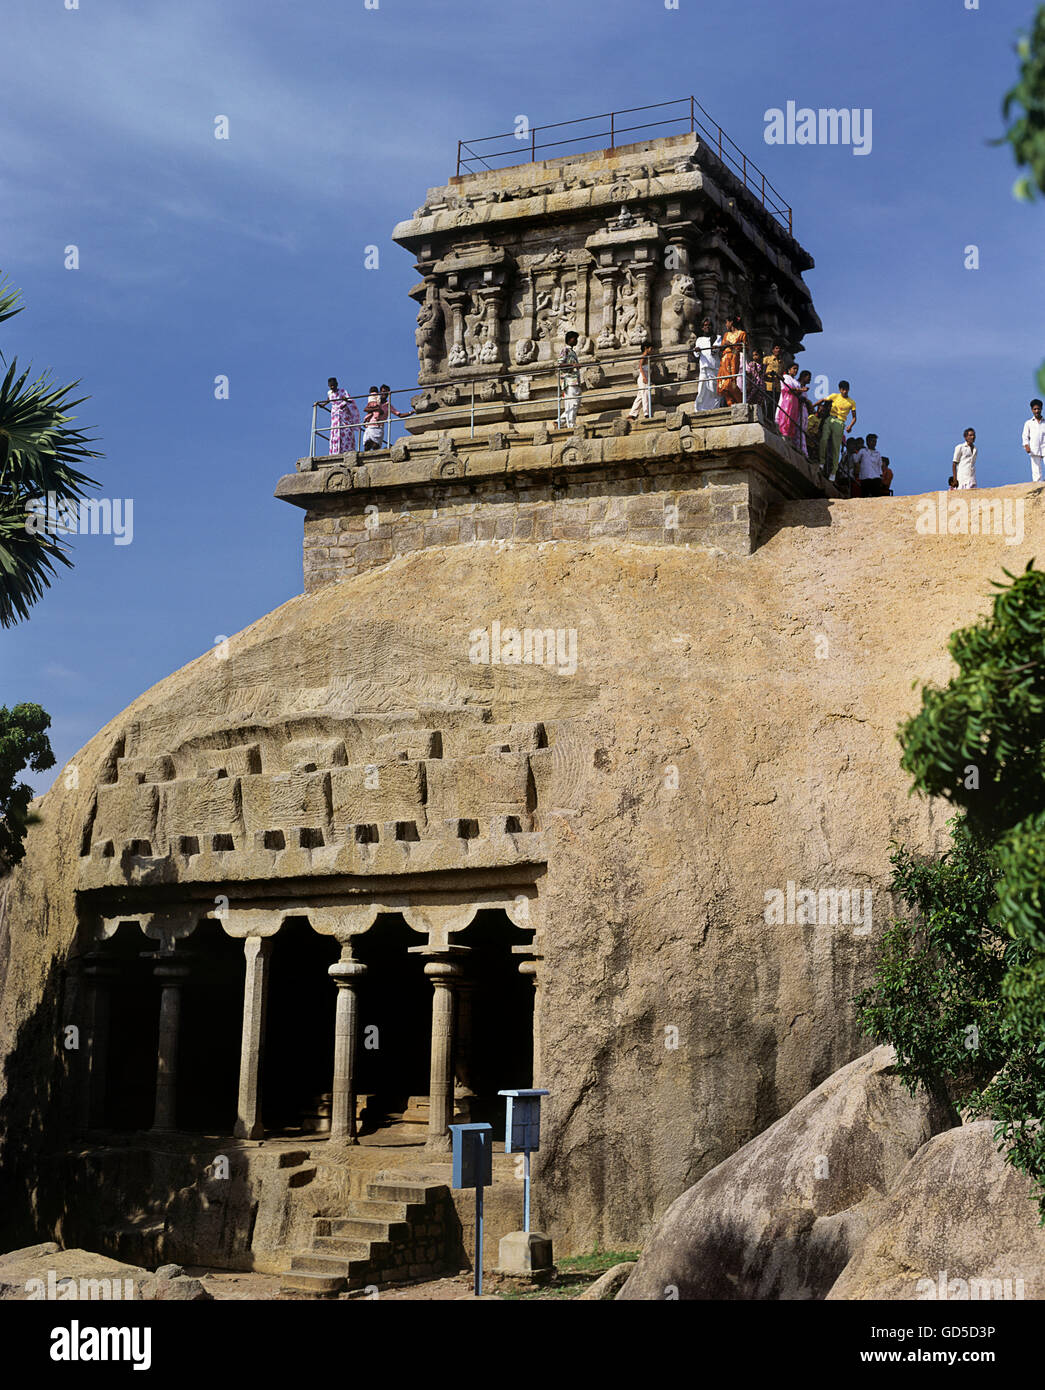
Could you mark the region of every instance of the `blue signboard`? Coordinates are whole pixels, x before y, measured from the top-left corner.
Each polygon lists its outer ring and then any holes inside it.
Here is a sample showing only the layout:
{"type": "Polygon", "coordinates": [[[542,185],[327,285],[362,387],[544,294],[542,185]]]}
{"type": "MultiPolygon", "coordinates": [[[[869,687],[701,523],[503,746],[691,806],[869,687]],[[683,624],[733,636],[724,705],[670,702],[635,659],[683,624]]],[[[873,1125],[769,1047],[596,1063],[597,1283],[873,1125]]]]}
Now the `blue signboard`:
{"type": "Polygon", "coordinates": [[[453,1124],[448,1127],[452,1137],[452,1185],[454,1189],[492,1185],[492,1126],[487,1123],[453,1124]]]}
{"type": "Polygon", "coordinates": [[[497,1093],[507,1098],[506,1109],[505,1153],[517,1152],[528,1153],[539,1149],[540,1129],[540,1097],[550,1094],[547,1090],[531,1089],[527,1090],[507,1090],[497,1093]]]}

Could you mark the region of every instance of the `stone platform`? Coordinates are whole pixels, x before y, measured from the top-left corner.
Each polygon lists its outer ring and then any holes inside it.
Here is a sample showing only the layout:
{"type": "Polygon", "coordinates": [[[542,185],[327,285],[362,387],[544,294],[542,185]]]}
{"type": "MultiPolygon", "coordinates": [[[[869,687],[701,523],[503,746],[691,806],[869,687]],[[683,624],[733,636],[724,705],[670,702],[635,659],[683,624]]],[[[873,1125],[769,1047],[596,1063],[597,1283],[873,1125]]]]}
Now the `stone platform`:
{"type": "Polygon", "coordinates": [[[754,404],[741,405],[695,414],[682,408],[633,422],[609,411],[581,417],[575,430],[558,429],[544,421],[481,427],[473,438],[465,428],[396,442],[392,449],[298,460],[296,471],[280,479],[275,495],[305,510],[304,569],[306,591],[385,563],[399,555],[435,546],[497,541],[516,543],[604,538],[658,545],[707,545],[740,555],[755,550],[769,507],[796,498],[838,495],[818,474],[816,467],[770,427],[754,404]]]}

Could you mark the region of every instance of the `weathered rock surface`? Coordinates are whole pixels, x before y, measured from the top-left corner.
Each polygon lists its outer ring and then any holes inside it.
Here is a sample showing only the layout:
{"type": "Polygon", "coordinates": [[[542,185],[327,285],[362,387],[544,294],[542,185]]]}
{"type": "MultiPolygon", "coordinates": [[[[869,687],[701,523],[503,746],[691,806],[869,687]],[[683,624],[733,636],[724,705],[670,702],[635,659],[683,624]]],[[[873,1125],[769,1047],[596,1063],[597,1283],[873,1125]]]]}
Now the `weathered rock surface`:
{"type": "Polygon", "coordinates": [[[868,1231],[886,1194],[919,1146],[951,1119],[922,1095],[912,1099],[897,1076],[893,1049],[881,1046],[834,1073],[779,1121],[711,1171],[670,1207],[618,1298],[625,1299],[822,1299],[868,1231]]]}
{"type": "Polygon", "coordinates": [[[30,1301],[50,1298],[61,1301],[84,1300],[114,1301],[129,1298],[145,1301],[195,1301],[212,1299],[199,1279],[186,1276],[180,1266],[169,1265],[155,1272],[82,1249],[61,1250],[55,1242],[46,1242],[0,1255],[0,1301],[30,1301]]]}
{"type": "Polygon", "coordinates": [[[35,1259],[41,1259],[59,1252],[60,1247],[55,1241],[49,1241],[11,1251],[0,1255],[0,1266],[18,1264],[35,1259]]]}
{"type": "Polygon", "coordinates": [[[60,1297],[64,1299],[110,1297],[122,1298],[130,1280],[136,1298],[141,1284],[152,1276],[148,1270],[83,1249],[61,1250],[53,1243],[44,1243],[10,1252],[0,1258],[0,1300],[28,1301],[34,1298],[60,1297]],[[66,1281],[71,1281],[75,1288],[70,1291],[66,1281]]]}
{"type": "Polygon", "coordinates": [[[143,1301],[193,1301],[212,1300],[212,1295],[208,1293],[199,1279],[182,1275],[168,1278],[156,1277],[142,1281],[138,1295],[143,1301]]]}
{"type": "MultiPolygon", "coordinates": [[[[0,1124],[6,1132],[0,1214],[9,1245],[34,1240],[40,1209],[58,1234],[70,1200],[41,1161],[61,1119],[60,974],[75,944],[80,873],[113,865],[128,893],[162,875],[164,861],[137,860],[120,846],[111,861],[80,854],[94,799],[114,820],[137,813],[144,785],[133,780],[180,749],[224,750],[237,741],[343,738],[349,724],[364,745],[364,723],[545,722],[550,746],[529,756],[550,763],[556,787],[540,786],[547,940],[540,968],[540,1085],[549,1087],[535,1172],[534,1217],[562,1254],[641,1242],[673,1201],[862,1050],[850,997],[868,982],[876,940],[889,915],[889,839],[896,837],[926,852],[946,844],[945,811],[909,796],[894,737],[897,723],[919,706],[913,681],[948,679],[947,635],[989,609],[992,581],[1045,553],[1045,516],[1040,487],[995,490],[1026,505],[1024,541],[1011,547],[993,536],[919,535],[917,497],[788,504],[772,517],[769,536],[754,556],[601,541],[431,547],[289,602],[229,640],[227,661],[209,652],[142,695],[75,755],[78,779],[59,774],[28,837],[27,857],[0,889],[0,1124]],[[469,662],[469,632],[497,621],[517,627],[577,629],[577,671],[469,662]],[[765,893],[788,885],[873,892],[873,929],[865,935],[842,923],[766,922],[765,893]],[[123,738],[126,794],[115,765],[123,738]]],[[[201,843],[197,862],[231,886],[251,880],[276,852],[212,853],[201,843]]],[[[223,778],[201,776],[199,819],[184,835],[216,831],[236,770],[223,778]]],[[[375,856],[428,854],[424,842],[353,847],[375,856]]],[[[299,873],[319,875],[323,851],[289,845],[299,873]]],[[[458,866],[469,870],[491,846],[485,836],[463,841],[458,866]]],[[[815,1212],[825,1221],[860,1199],[854,1190],[815,1212]]],[[[365,745],[358,761],[380,761],[365,745]]]]}
{"type": "Polygon", "coordinates": [[[626,1261],[613,1266],[604,1273],[579,1295],[577,1301],[599,1301],[612,1299],[627,1280],[635,1267],[634,1261],[626,1261]]]}
{"type": "Polygon", "coordinates": [[[1037,1203],[1031,1199],[1031,1181],[1008,1165],[995,1146],[992,1121],[986,1120],[941,1132],[922,1147],[898,1177],[872,1229],[827,1294],[829,1300],[879,1299],[890,1300],[927,1300],[940,1297],[943,1289],[948,1299],[1045,1298],[1045,1230],[1038,1225],[1037,1203]]]}

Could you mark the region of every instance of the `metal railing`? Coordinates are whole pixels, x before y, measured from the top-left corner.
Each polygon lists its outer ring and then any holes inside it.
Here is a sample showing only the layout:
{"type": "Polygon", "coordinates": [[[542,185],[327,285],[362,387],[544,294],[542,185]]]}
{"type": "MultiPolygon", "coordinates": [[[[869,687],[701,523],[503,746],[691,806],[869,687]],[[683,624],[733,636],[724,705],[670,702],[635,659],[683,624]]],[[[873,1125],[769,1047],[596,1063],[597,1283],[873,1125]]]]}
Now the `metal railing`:
{"type": "MultiPolygon", "coordinates": [[[[350,447],[338,453],[365,451],[369,442],[371,448],[389,448],[393,442],[393,422],[414,412],[404,412],[394,416],[390,408],[384,419],[367,424],[362,417],[369,397],[369,393],[348,398],[363,405],[360,420],[341,425],[342,433],[349,437],[350,447]]],[[[330,410],[331,402],[313,402],[310,437],[309,457],[318,457],[316,450],[316,440],[321,439],[326,441],[329,454],[331,429],[318,428],[318,409],[330,410]]],[[[400,388],[390,393],[387,399],[390,404],[392,396],[408,392],[417,393],[417,385],[409,388],[400,388]]]]}
{"type": "MultiPolygon", "coordinates": [[[[575,413],[566,411],[566,377],[572,382],[587,368],[599,365],[596,359],[565,367],[551,361],[465,379],[448,378],[391,390],[388,399],[453,387],[459,392],[467,392],[464,403],[469,408],[469,437],[475,437],[477,389],[489,381],[509,386],[514,377],[533,377],[534,373],[556,371],[556,427],[562,429],[565,415],[575,413]]],[[[636,393],[645,418],[652,418],[658,390],[671,385],[681,387],[692,378],[657,385],[650,369],[653,362],[691,354],[700,360],[701,351],[715,353],[715,366],[712,374],[697,373],[697,394],[706,382],[715,382],[715,396],[719,395],[718,384],[723,378],[719,368],[723,346],[718,344],[704,350],[683,344],[671,350],[647,355],[643,352],[615,355],[607,360],[610,365],[647,362],[647,380],[640,385],[636,380],[636,393]]],[[[768,407],[776,406],[778,394],[762,386],[752,390],[747,346],[739,343],[740,363],[737,372],[729,374],[739,388],[741,403],[764,399],[768,407]]],[[[417,413],[412,411],[393,416],[390,411],[386,419],[368,426],[361,420],[341,427],[355,439],[370,430],[373,447],[389,448],[394,441],[393,428],[396,421],[417,413]]],[[[326,440],[328,448],[330,431],[318,428],[317,409],[329,409],[329,403],[313,403],[310,437],[309,457],[322,457],[316,453],[316,440],[326,440]]],[[[775,410],[767,409],[767,423],[776,429],[775,410]]],[[[349,397],[365,404],[369,395],[349,397]]],[[[491,403],[479,396],[478,407],[491,403]]],[[[401,426],[402,434],[409,432],[401,426]]]]}
{"type": "Polygon", "coordinates": [[[793,211],[758,166],[754,164],[692,95],[670,101],[589,116],[573,120],[529,127],[523,135],[515,131],[458,141],[456,176],[537,161],[539,151],[557,150],[561,154],[592,153],[649,138],[655,131],[666,135],[665,127],[674,127],[673,133],[699,133],[720,162],[739,176],[745,188],[759,198],[765,208],[792,234],[793,211]],[[627,120],[652,111],[665,112],[673,108],[676,113],[630,124],[627,120]],[[514,144],[505,148],[476,150],[472,148],[510,139],[514,144]],[[569,132],[560,138],[538,141],[538,136],[550,132],[569,132]],[[579,129],[600,121],[604,125],[594,130],[579,129]]]}

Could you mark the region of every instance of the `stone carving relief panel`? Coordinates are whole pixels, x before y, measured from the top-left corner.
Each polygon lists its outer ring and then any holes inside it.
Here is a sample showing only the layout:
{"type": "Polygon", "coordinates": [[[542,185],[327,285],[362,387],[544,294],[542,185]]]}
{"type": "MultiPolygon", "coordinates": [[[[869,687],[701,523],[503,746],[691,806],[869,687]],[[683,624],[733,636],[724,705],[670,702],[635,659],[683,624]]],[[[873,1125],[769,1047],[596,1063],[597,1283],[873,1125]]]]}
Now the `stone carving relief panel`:
{"type": "Polygon", "coordinates": [[[512,294],[510,328],[513,364],[518,367],[538,363],[554,363],[566,331],[575,330],[579,335],[578,350],[581,355],[592,351],[588,322],[592,258],[585,250],[565,252],[556,247],[547,253],[518,257],[519,268],[512,294]]]}
{"type": "Polygon", "coordinates": [[[596,216],[579,208],[573,222],[546,229],[535,245],[532,228],[507,230],[504,242],[442,230],[439,241],[423,248],[416,337],[421,384],[436,388],[415,398],[419,412],[452,404],[443,397],[447,378],[491,375],[508,370],[514,379],[489,398],[525,400],[527,393],[546,388],[567,331],[577,331],[580,359],[596,356],[611,379],[632,371],[632,360],[644,346],[679,355],[654,364],[654,376],[685,376],[692,364],[682,365],[707,314],[720,332],[726,315],[740,313],[754,341],[786,328],[783,337],[792,338],[786,306],[758,287],[764,280],[733,243],[739,233],[726,216],[707,217],[700,207],[678,198],[649,198],[649,170],[637,170],[628,181],[604,174],[594,177],[616,201],[613,213],[604,206],[596,216]],[[626,359],[614,370],[611,359],[618,354],[626,359]],[[550,233],[562,236],[562,242],[550,245],[550,233]]]}

